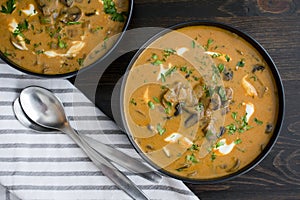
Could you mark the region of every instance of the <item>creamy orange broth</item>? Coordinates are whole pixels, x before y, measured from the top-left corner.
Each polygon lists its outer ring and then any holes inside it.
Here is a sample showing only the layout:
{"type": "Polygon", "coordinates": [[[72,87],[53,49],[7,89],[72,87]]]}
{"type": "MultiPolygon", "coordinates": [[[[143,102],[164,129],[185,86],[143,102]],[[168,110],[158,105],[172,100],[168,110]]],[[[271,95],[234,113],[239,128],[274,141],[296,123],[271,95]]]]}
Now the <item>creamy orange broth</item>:
{"type": "Polygon", "coordinates": [[[155,41],[139,55],[128,75],[126,82],[124,96],[124,104],[126,123],[138,147],[155,165],[173,174],[192,179],[207,179],[219,177],[232,173],[242,168],[254,160],[261,152],[273,134],[273,129],[277,119],[278,104],[277,89],[270,69],[260,54],[247,42],[235,34],[217,27],[205,26],[190,26],[168,33],[155,41]]]}
{"type": "Polygon", "coordinates": [[[0,13],[0,30],[1,34],[0,47],[0,51],[10,60],[16,64],[21,68],[35,73],[46,74],[62,74],[75,71],[91,63],[92,61],[85,62],[87,57],[90,55],[92,50],[96,48],[98,52],[98,58],[100,57],[111,48],[113,42],[108,43],[107,39],[121,32],[124,26],[128,9],[128,0],[118,0],[114,1],[110,0],[71,0],[66,1],[62,0],[0,0],[0,5],[7,7],[7,2],[14,3],[14,8],[11,14],[2,9],[0,13]],[[110,8],[116,9],[110,12],[103,6],[112,2],[116,2],[110,8]],[[71,2],[69,5],[64,2],[71,2]]]}

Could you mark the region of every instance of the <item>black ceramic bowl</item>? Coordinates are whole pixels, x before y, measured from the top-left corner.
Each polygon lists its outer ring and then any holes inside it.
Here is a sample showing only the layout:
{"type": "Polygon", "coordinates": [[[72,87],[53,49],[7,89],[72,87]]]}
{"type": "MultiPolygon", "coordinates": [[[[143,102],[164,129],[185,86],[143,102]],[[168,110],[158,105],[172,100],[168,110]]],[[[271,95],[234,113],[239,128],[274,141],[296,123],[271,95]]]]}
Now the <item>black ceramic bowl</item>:
{"type": "Polygon", "coordinates": [[[113,36],[113,41],[111,47],[102,55],[90,64],[84,67],[79,70],[71,72],[60,74],[44,74],[32,72],[25,69],[15,63],[6,56],[5,56],[3,52],[0,51],[0,58],[7,63],[7,64],[16,69],[27,74],[35,76],[42,78],[69,78],[74,76],[78,74],[79,73],[91,68],[101,66],[101,62],[112,53],[117,46],[121,40],[124,34],[127,29],[131,19],[133,7],[133,1],[135,0],[128,0],[128,7],[127,18],[125,22],[121,33],[115,36],[113,36]]]}
{"type": "Polygon", "coordinates": [[[126,116],[124,112],[124,89],[126,84],[128,73],[124,76],[121,88],[121,95],[120,102],[122,126],[127,133],[130,140],[132,144],[136,150],[149,164],[162,173],[174,178],[179,179],[183,181],[198,184],[207,184],[220,182],[232,179],[247,172],[253,168],[261,162],[267,155],[271,150],[275,143],[279,135],[282,125],[284,117],[285,100],[284,99],[284,90],[281,78],[276,66],[270,56],[267,52],[257,41],[247,34],[237,29],[227,25],[221,23],[205,21],[192,21],[194,22],[189,22],[175,25],[159,33],[153,37],[142,46],[137,52],[132,59],[127,70],[129,71],[141,53],[153,42],[157,39],[170,31],[189,26],[203,25],[221,28],[229,31],[236,34],[244,39],[248,42],[260,53],[267,63],[271,70],[276,83],[277,88],[278,92],[278,104],[279,102],[278,111],[277,122],[274,128],[274,132],[270,139],[268,143],[261,153],[249,164],[235,172],[224,176],[211,179],[192,179],[178,176],[160,168],[143,153],[138,145],[135,141],[133,137],[127,124],[126,116]]]}

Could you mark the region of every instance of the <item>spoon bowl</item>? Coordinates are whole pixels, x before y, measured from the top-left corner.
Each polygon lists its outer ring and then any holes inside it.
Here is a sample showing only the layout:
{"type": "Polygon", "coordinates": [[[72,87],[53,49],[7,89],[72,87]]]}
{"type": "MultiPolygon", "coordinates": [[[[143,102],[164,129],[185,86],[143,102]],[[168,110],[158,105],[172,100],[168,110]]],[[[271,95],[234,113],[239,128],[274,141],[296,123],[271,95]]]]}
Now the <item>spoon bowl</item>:
{"type": "Polygon", "coordinates": [[[39,132],[44,132],[44,133],[48,132],[52,132],[56,131],[56,130],[44,127],[41,126],[37,124],[28,118],[22,109],[21,104],[20,106],[19,98],[16,98],[13,104],[13,110],[16,117],[21,123],[21,124],[30,129],[39,132]]]}
{"type": "Polygon", "coordinates": [[[48,90],[38,87],[28,87],[23,90],[20,95],[19,100],[21,104],[25,114],[33,121],[42,126],[49,128],[60,130],[64,128],[68,123],[65,112],[63,108],[62,104],[53,94],[53,93],[48,90]]]}

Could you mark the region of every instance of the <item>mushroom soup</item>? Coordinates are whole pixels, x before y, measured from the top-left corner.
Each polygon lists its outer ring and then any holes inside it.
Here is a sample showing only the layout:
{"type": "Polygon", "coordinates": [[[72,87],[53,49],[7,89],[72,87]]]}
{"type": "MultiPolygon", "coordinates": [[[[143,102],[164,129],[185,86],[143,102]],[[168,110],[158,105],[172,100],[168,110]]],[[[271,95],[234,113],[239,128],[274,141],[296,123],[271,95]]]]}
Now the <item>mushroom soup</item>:
{"type": "Polygon", "coordinates": [[[190,179],[210,179],[224,176],[237,171],[248,165],[259,155],[271,138],[278,113],[278,101],[276,85],[271,71],[266,62],[256,49],[242,38],[231,32],[217,27],[199,25],[180,28],[175,31],[170,31],[153,42],[137,56],[125,80],[123,102],[125,122],[132,139],[139,150],[157,167],[173,175],[190,179]]]}
{"type": "Polygon", "coordinates": [[[113,41],[107,41],[107,39],[121,32],[125,24],[129,3],[127,0],[89,0],[0,0],[1,9],[0,12],[0,27],[1,37],[0,44],[0,50],[5,57],[21,68],[28,71],[41,74],[62,74],[72,72],[90,64],[98,58],[104,55],[113,45],[113,41]],[[98,52],[97,58],[86,60],[93,50],[98,52]]]}

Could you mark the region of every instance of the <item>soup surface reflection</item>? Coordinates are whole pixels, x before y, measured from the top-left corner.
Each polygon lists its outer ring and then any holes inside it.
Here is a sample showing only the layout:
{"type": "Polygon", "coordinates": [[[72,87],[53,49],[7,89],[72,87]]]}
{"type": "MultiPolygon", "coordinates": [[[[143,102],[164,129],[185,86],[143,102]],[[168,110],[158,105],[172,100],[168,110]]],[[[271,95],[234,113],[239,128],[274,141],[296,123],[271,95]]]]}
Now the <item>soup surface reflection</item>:
{"type": "Polygon", "coordinates": [[[261,152],[269,141],[273,133],[273,128],[277,120],[278,104],[277,90],[271,70],[257,50],[241,37],[229,31],[213,26],[204,26],[199,25],[181,28],[170,32],[162,36],[150,44],[137,58],[128,74],[126,80],[123,103],[125,111],[125,118],[128,129],[138,147],[154,165],[174,175],[192,179],[209,179],[224,176],[237,171],[252,162],[261,152]]]}

